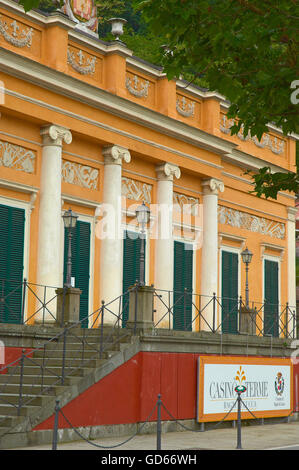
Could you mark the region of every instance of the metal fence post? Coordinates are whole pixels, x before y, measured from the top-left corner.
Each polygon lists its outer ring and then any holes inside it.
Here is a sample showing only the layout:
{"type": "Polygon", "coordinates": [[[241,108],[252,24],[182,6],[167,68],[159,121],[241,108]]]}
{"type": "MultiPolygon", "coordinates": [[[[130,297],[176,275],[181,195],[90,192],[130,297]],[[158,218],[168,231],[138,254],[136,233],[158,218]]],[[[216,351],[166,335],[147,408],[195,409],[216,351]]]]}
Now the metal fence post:
{"type": "Polygon", "coordinates": [[[215,333],[216,321],[216,293],[213,293],[213,333],[215,333]]]}
{"type": "Polygon", "coordinates": [[[24,367],[25,353],[25,349],[23,349],[22,352],[20,363],[20,368],[21,366],[20,373],[20,380],[19,393],[19,397],[17,415],[19,416],[22,405],[23,393],[23,383],[24,367]]]}
{"type": "Polygon", "coordinates": [[[185,287],[184,292],[184,311],[183,315],[184,321],[184,330],[185,332],[187,328],[186,319],[187,321],[186,316],[186,300],[187,290],[185,287]]]}
{"type": "Polygon", "coordinates": [[[65,326],[63,334],[63,352],[62,363],[61,380],[61,385],[64,385],[65,368],[66,352],[66,339],[67,329],[65,326]]]}
{"type": "Polygon", "coordinates": [[[22,324],[24,324],[25,308],[25,300],[26,294],[27,280],[25,277],[23,283],[23,288],[22,303],[21,318],[22,324]]]}
{"type": "Polygon", "coordinates": [[[47,286],[44,286],[44,292],[43,307],[43,318],[42,325],[44,325],[45,321],[45,314],[46,298],[46,294],[47,286]]]}
{"type": "Polygon", "coordinates": [[[237,392],[238,395],[237,400],[237,407],[238,405],[237,412],[237,449],[242,449],[241,440],[241,392],[237,392]]]}
{"type": "Polygon", "coordinates": [[[52,450],[57,450],[58,432],[58,422],[60,409],[59,404],[59,400],[56,400],[55,411],[54,423],[53,434],[52,446],[52,450]]]}
{"type": "Polygon", "coordinates": [[[135,291],[135,309],[134,326],[134,336],[136,335],[137,325],[137,318],[138,302],[138,290],[139,286],[140,285],[136,284],[135,291]]]}
{"type": "Polygon", "coordinates": [[[157,406],[157,450],[161,450],[161,407],[162,403],[161,399],[161,395],[159,393],[158,397],[157,406]]]}
{"type": "Polygon", "coordinates": [[[101,324],[100,341],[100,359],[102,359],[103,347],[103,336],[104,318],[104,308],[105,302],[106,301],[102,300],[101,315],[101,324]]]}
{"type": "Polygon", "coordinates": [[[289,304],[290,303],[286,302],[286,307],[285,324],[285,338],[288,338],[289,322],[289,304]]]}

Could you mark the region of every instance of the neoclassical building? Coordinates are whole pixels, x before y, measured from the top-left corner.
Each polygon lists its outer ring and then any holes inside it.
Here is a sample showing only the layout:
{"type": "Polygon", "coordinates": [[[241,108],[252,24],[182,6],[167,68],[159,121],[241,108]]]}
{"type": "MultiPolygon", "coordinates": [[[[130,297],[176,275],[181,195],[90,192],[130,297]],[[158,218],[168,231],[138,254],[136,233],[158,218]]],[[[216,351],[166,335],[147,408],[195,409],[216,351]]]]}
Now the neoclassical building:
{"type": "MultiPolygon", "coordinates": [[[[241,254],[246,247],[253,253],[248,273],[249,298],[260,312],[261,323],[278,310],[264,311],[260,308],[265,299],[271,304],[293,308],[296,304],[295,256],[295,197],[287,192],[280,192],[276,201],[259,198],[252,194],[253,184],[247,170],[257,171],[261,167],[270,166],[273,171],[295,171],[295,147],[297,136],[286,136],[272,125],[259,142],[256,138],[229,135],[232,123],[226,116],[228,104],[224,97],[215,92],[199,88],[180,79],[169,81],[162,69],[139,59],[119,40],[108,43],[101,41],[93,31],[81,30],[75,20],[58,11],[50,14],[34,11],[26,13],[13,0],[0,0],[0,220],[0,272],[2,296],[12,291],[12,282],[19,286],[26,278],[31,285],[48,286],[48,292],[63,285],[66,273],[68,240],[61,217],[70,207],[78,218],[72,241],[72,274],[74,285],[81,290],[80,313],[82,318],[99,308],[102,300],[109,302],[120,296],[139,279],[140,247],[139,229],[135,209],[144,202],[151,212],[145,235],[145,283],[161,291],[161,298],[175,303],[175,291],[188,292],[200,297],[188,304],[193,331],[213,322],[221,324],[221,309],[213,316],[211,297],[215,295],[219,306],[226,299],[246,298],[246,271],[241,254]],[[205,306],[203,323],[197,315],[199,302],[205,306]]],[[[0,321],[8,323],[34,322],[40,320],[40,312],[33,317],[29,298],[22,318],[22,294],[17,289],[8,308],[2,308],[0,321]]],[[[172,327],[181,329],[183,324],[181,308],[173,309],[172,327]]],[[[162,326],[171,326],[158,305],[155,310],[155,321],[162,326]]],[[[227,330],[234,333],[236,326],[234,319],[225,325],[227,330]]],[[[55,321],[55,312],[46,315],[47,322],[55,321]]],[[[269,329],[268,333],[279,335],[279,331],[269,329]]]]}

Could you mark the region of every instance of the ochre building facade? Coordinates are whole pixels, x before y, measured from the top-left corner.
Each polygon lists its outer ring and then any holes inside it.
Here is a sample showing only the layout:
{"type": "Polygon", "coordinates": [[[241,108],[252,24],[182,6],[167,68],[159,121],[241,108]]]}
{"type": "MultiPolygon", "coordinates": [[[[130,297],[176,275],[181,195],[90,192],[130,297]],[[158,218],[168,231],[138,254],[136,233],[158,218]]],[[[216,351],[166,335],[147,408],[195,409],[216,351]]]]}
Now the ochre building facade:
{"type": "MultiPolygon", "coordinates": [[[[283,328],[293,329],[288,316],[296,304],[295,248],[295,197],[287,192],[280,192],[276,200],[266,200],[251,193],[254,187],[247,171],[269,166],[275,171],[295,171],[295,154],[296,136],[286,136],[272,126],[259,142],[256,138],[229,135],[232,122],[227,118],[228,102],[217,93],[196,87],[180,79],[168,81],[162,69],[140,60],[120,41],[108,43],[77,29],[75,23],[60,12],[49,14],[33,11],[26,13],[12,0],[0,0],[0,70],[1,90],[0,149],[1,271],[2,287],[6,293],[7,280],[23,283],[24,278],[34,285],[61,288],[65,279],[67,237],[64,231],[62,214],[70,208],[79,216],[73,240],[73,274],[75,285],[82,290],[81,315],[88,315],[99,308],[103,299],[106,303],[120,296],[138,279],[140,250],[135,209],[144,202],[150,209],[151,214],[145,241],[145,283],[161,290],[162,299],[180,290],[200,296],[190,306],[191,330],[197,330],[214,321],[220,326],[224,298],[245,297],[246,272],[241,253],[247,247],[253,254],[248,273],[249,296],[258,312],[259,331],[280,336],[282,328],[279,320],[274,331],[272,326],[265,327],[264,299],[279,306],[273,315],[279,315],[285,310],[283,328]],[[213,295],[219,300],[213,317],[212,302],[204,308],[205,322],[197,315],[199,302],[208,304],[213,295]],[[106,234],[112,219],[113,237],[106,234]]],[[[34,299],[26,299],[25,318],[21,320],[17,311],[3,310],[1,321],[11,323],[40,321],[40,313],[32,316],[34,299]]],[[[176,326],[181,329],[180,311],[173,310],[173,319],[165,318],[157,306],[154,319],[162,327],[176,326]]],[[[230,333],[238,329],[234,321],[225,326],[230,333]]],[[[55,315],[45,317],[48,322],[55,321],[55,315]]]]}

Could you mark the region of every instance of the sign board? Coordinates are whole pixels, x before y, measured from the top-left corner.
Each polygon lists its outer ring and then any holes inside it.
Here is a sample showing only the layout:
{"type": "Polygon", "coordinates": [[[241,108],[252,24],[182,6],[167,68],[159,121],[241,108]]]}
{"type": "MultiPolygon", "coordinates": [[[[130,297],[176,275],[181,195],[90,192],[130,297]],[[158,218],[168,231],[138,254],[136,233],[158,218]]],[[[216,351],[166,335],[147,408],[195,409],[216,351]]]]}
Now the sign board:
{"type": "Polygon", "coordinates": [[[237,406],[233,406],[237,398],[236,387],[247,387],[241,397],[246,406],[241,406],[242,418],[288,416],[293,409],[292,370],[291,359],[226,356],[199,356],[198,364],[197,418],[199,422],[220,421],[229,413],[226,420],[237,420],[237,406]]]}

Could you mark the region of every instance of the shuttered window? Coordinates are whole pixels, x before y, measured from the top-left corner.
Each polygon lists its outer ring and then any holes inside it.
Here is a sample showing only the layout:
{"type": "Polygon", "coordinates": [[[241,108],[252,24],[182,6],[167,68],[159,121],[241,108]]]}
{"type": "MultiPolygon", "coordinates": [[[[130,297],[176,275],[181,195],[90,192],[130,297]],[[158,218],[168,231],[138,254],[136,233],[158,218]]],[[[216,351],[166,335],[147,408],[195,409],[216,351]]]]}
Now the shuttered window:
{"type": "Polygon", "coordinates": [[[279,273],[278,262],[269,260],[264,260],[264,297],[265,301],[264,314],[264,334],[270,334],[274,336],[278,336],[278,331],[279,327],[278,323],[279,315],[279,273]]]}
{"type": "Polygon", "coordinates": [[[174,330],[192,330],[192,296],[193,274],[193,249],[192,245],[177,241],[174,241],[174,291],[173,326],[174,330]]]}
{"type": "Polygon", "coordinates": [[[17,324],[22,322],[21,314],[22,300],[23,265],[24,253],[24,237],[25,215],[24,209],[17,208],[3,205],[0,205],[0,290],[0,296],[2,300],[0,303],[0,322],[17,324]]]}
{"type": "Polygon", "coordinates": [[[123,294],[125,294],[123,298],[123,326],[125,327],[126,323],[128,319],[129,307],[129,296],[130,295],[126,294],[129,288],[135,284],[140,277],[140,260],[141,240],[136,232],[132,232],[126,231],[124,236],[123,261],[123,294]]]}
{"type": "MultiPolygon", "coordinates": [[[[80,297],[80,319],[83,327],[88,327],[88,315],[92,312],[89,312],[89,290],[90,268],[90,223],[87,222],[77,221],[76,227],[73,233],[71,248],[72,254],[72,275],[75,279],[75,287],[80,289],[82,293],[80,297]]],[[[65,228],[64,261],[64,282],[66,282],[67,268],[68,242],[68,230],[65,228]]]]}
{"type": "Polygon", "coordinates": [[[222,333],[237,333],[238,329],[238,283],[239,285],[238,276],[238,255],[239,254],[227,251],[222,251],[222,325],[222,333]]]}

